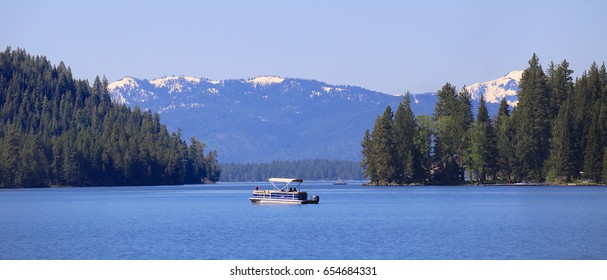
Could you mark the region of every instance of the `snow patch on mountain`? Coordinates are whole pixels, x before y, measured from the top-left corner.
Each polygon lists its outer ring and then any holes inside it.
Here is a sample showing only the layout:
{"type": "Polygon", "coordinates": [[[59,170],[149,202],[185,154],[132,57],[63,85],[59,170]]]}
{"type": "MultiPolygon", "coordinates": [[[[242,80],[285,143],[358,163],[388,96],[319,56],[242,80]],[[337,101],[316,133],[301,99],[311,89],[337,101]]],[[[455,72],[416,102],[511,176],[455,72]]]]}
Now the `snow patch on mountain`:
{"type": "Polygon", "coordinates": [[[124,96],[120,94],[121,95],[113,95],[114,102],[118,103],[119,104],[128,105],[129,103],[127,99],[124,96]]]}
{"type": "Polygon", "coordinates": [[[282,83],[285,79],[286,78],[275,76],[262,76],[247,80],[247,82],[252,83],[255,85],[268,85],[282,83]]]}
{"type": "Polygon", "coordinates": [[[508,73],[505,77],[508,78],[516,80],[518,82],[520,82],[522,75],[524,71],[520,70],[518,71],[512,71],[508,73]]]}
{"type": "Polygon", "coordinates": [[[344,90],[343,88],[335,87],[322,86],[321,88],[322,88],[324,92],[328,93],[333,92],[343,92],[344,90]]]}
{"type": "Polygon", "coordinates": [[[136,89],[140,88],[139,82],[134,78],[126,76],[122,79],[112,83],[108,84],[108,92],[112,93],[112,97],[114,101],[120,104],[129,104],[128,100],[131,99],[124,95],[136,89]]]}
{"type": "Polygon", "coordinates": [[[185,76],[169,76],[171,77],[166,77],[150,80],[149,82],[157,88],[167,88],[169,93],[179,92],[180,93],[184,91],[184,86],[189,85],[196,85],[202,82],[200,78],[185,76]]]}
{"type": "Polygon", "coordinates": [[[416,104],[419,104],[420,102],[416,97],[416,95],[412,95],[411,97],[413,98],[413,102],[416,104]]]}
{"type": "Polygon", "coordinates": [[[127,76],[120,80],[112,83],[109,86],[110,89],[119,87],[125,89],[131,89],[137,87],[138,85],[137,81],[134,78],[130,77],[127,76]]]}
{"type": "Polygon", "coordinates": [[[199,84],[202,80],[201,78],[185,76],[182,78],[187,82],[197,84],[199,84]]]}
{"type": "Polygon", "coordinates": [[[180,86],[181,88],[184,85],[179,82],[182,81],[189,83],[197,84],[201,82],[200,78],[185,76],[169,76],[171,77],[166,77],[150,80],[151,84],[155,85],[156,88],[165,87],[172,84],[176,84],[180,86]]]}
{"type": "Polygon", "coordinates": [[[311,94],[309,96],[310,98],[319,97],[321,96],[321,93],[318,91],[311,91],[311,94]]]}
{"type": "Polygon", "coordinates": [[[497,79],[485,82],[477,83],[471,85],[467,88],[473,99],[479,100],[481,95],[483,95],[487,103],[499,103],[505,97],[509,105],[516,106],[518,102],[517,94],[518,90],[518,85],[522,76],[523,71],[511,71],[506,75],[497,79]]]}

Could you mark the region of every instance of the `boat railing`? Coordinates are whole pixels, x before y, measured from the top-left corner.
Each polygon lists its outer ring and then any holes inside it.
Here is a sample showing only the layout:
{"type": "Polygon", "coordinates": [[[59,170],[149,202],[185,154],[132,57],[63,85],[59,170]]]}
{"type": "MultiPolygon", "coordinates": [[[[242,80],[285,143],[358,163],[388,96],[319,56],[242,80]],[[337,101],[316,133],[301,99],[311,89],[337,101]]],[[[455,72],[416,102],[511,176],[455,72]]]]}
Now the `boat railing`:
{"type": "Polygon", "coordinates": [[[307,193],[303,192],[283,192],[263,191],[254,191],[253,195],[255,198],[268,199],[272,199],[293,200],[301,200],[304,195],[303,199],[306,199],[307,193]]]}

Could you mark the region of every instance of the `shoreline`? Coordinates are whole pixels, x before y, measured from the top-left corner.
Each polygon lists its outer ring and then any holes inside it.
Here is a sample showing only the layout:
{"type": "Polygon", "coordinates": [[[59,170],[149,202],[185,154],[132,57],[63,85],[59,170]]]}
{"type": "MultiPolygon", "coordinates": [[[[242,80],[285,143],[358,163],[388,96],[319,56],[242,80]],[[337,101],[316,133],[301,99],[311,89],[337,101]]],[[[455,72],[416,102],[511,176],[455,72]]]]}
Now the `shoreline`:
{"type": "Polygon", "coordinates": [[[538,186],[561,187],[607,187],[607,185],[603,184],[593,183],[569,183],[565,184],[549,183],[517,183],[507,184],[509,183],[483,184],[478,183],[452,184],[410,184],[400,185],[396,184],[382,185],[377,185],[366,183],[362,183],[361,186],[366,187],[406,187],[429,186],[452,186],[481,187],[493,186],[504,187],[529,186],[538,186]]]}

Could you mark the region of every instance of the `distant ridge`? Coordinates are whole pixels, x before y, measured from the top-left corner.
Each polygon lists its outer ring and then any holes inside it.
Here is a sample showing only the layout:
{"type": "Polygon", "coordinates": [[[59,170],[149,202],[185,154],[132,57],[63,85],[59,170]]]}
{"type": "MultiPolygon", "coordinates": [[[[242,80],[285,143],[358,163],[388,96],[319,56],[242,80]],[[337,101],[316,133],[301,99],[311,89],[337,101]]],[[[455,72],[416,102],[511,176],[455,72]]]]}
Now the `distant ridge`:
{"type": "MultiPolygon", "coordinates": [[[[262,76],[245,79],[216,80],[185,76],[169,76],[149,80],[126,77],[109,85],[109,90],[115,102],[160,113],[163,122],[174,132],[180,127],[185,138],[194,136],[208,144],[209,148],[218,151],[220,162],[265,162],[275,160],[303,160],[307,159],[360,160],[360,142],[366,129],[371,129],[376,116],[382,113],[386,106],[391,106],[395,111],[403,97],[381,93],[356,86],[332,85],[320,81],[272,76],[262,76]]],[[[502,95],[515,105],[518,86],[515,71],[494,81],[474,84],[468,88],[475,99],[484,93],[491,113],[496,112],[499,99],[502,95]]],[[[412,94],[412,109],[416,115],[432,115],[436,101],[435,93],[412,94]]]]}
{"type": "Polygon", "coordinates": [[[195,136],[208,144],[209,148],[217,150],[222,162],[263,162],[275,160],[318,159],[358,160],[360,156],[358,146],[364,129],[371,127],[376,114],[389,105],[396,107],[403,97],[392,96],[353,86],[336,86],[317,81],[269,76],[264,76],[247,79],[227,80],[220,81],[184,76],[172,76],[149,80],[126,77],[109,85],[109,90],[115,102],[160,113],[162,120],[174,132],[180,127],[184,136],[195,136]]]}

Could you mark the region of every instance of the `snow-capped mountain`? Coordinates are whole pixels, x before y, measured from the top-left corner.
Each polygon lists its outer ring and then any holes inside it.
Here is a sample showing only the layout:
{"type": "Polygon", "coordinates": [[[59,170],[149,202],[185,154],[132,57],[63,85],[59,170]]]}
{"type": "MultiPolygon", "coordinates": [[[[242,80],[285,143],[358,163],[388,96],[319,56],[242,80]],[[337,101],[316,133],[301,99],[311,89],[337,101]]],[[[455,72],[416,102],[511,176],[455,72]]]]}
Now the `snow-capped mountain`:
{"type": "Polygon", "coordinates": [[[307,94],[308,99],[318,99],[322,97],[341,98],[351,101],[356,98],[360,101],[365,99],[365,94],[371,91],[359,87],[345,86],[332,86],[316,81],[297,79],[290,79],[273,76],[264,76],[248,79],[219,81],[185,76],[173,76],[149,80],[126,77],[109,85],[109,90],[114,101],[121,104],[133,105],[162,113],[173,109],[198,107],[205,104],[190,102],[196,100],[204,101],[209,96],[221,96],[227,99],[233,99],[234,102],[239,103],[238,94],[247,95],[262,92],[261,98],[266,100],[271,96],[266,93],[274,94],[276,89],[280,93],[286,93],[295,92],[300,98],[302,94],[307,94]],[[162,98],[161,102],[154,102],[162,98]]]}
{"type": "Polygon", "coordinates": [[[365,129],[372,127],[375,116],[390,104],[394,109],[403,98],[388,95],[353,86],[337,86],[311,80],[295,79],[272,76],[265,76],[246,79],[220,81],[182,76],[175,76],[149,80],[126,77],[109,85],[109,90],[115,102],[159,113],[164,123],[174,132],[181,127],[184,138],[195,136],[206,143],[210,149],[217,149],[221,162],[242,161],[256,162],[276,160],[321,158],[358,160],[360,156],[360,141],[365,129]]]}
{"type": "Polygon", "coordinates": [[[499,103],[504,97],[508,101],[509,105],[514,106],[518,103],[517,93],[519,89],[518,87],[523,71],[511,71],[506,75],[497,79],[485,82],[472,84],[467,88],[471,94],[473,99],[478,100],[482,94],[487,102],[490,103],[499,103]]]}
{"type": "MultiPolygon", "coordinates": [[[[317,81],[270,76],[261,76],[248,79],[214,80],[184,76],[170,76],[151,80],[126,77],[109,85],[109,90],[115,102],[159,113],[163,122],[170,130],[175,131],[180,128],[185,139],[194,136],[206,143],[209,149],[217,150],[221,162],[259,162],[275,160],[308,159],[329,159],[360,160],[360,142],[366,129],[371,129],[375,119],[389,105],[395,110],[404,97],[390,95],[354,86],[336,86],[317,81]]],[[[518,85],[517,75],[511,74],[489,82],[474,84],[468,88],[475,98],[484,93],[491,113],[496,113],[498,105],[500,95],[515,103],[517,97],[510,94],[518,85]]],[[[431,93],[411,95],[411,105],[415,115],[432,114],[436,101],[436,95],[431,93]]]]}

